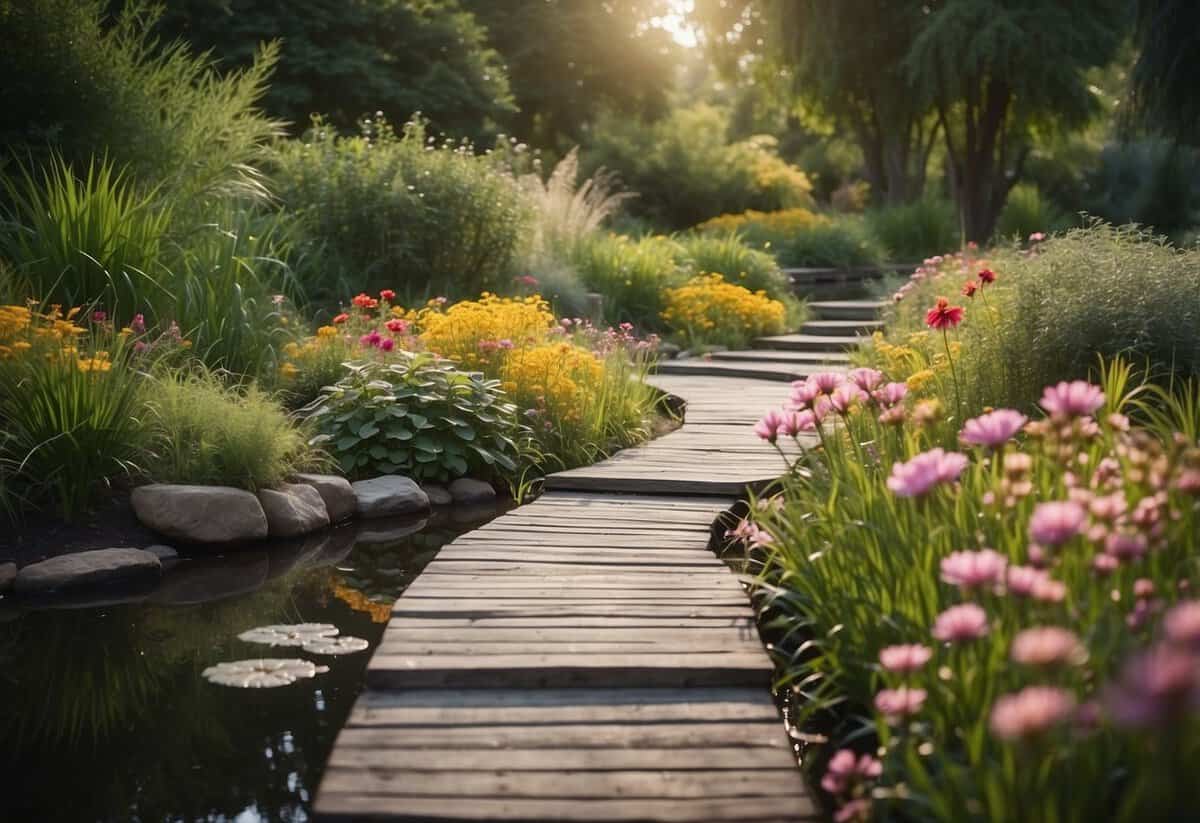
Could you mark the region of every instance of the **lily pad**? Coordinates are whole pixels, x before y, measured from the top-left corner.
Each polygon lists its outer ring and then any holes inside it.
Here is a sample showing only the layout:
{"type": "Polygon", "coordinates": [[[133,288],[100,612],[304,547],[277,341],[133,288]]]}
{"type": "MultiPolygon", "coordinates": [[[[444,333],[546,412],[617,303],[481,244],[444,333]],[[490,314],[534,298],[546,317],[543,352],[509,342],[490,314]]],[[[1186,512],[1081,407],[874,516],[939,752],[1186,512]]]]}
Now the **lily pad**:
{"type": "Polygon", "coordinates": [[[367,649],[369,644],[367,640],[351,636],[339,636],[341,637],[321,638],[305,643],[302,648],[307,653],[322,655],[338,655],[359,652],[367,649]]]}
{"type": "Polygon", "coordinates": [[[304,623],[302,624],[285,624],[264,626],[248,630],[239,634],[238,638],[246,642],[259,643],[275,646],[301,647],[310,642],[337,636],[339,629],[331,624],[319,623],[304,623]]]}
{"type": "Polygon", "coordinates": [[[328,667],[317,665],[308,660],[296,659],[271,658],[269,659],[251,659],[219,663],[204,670],[201,675],[212,683],[239,688],[273,688],[291,684],[300,679],[307,679],[328,671],[328,667]]]}

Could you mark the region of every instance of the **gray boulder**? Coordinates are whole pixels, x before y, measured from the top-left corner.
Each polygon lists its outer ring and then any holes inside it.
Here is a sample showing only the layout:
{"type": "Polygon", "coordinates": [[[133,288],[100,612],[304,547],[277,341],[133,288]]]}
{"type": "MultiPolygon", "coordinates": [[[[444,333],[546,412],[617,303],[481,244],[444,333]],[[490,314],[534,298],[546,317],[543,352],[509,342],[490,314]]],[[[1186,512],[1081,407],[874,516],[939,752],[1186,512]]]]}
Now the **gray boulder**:
{"type": "Polygon", "coordinates": [[[12,586],[17,574],[17,568],[15,563],[9,562],[0,565],[0,594],[8,591],[12,586]]]}
{"type": "Polygon", "coordinates": [[[398,475],[387,475],[356,482],[351,485],[356,495],[358,516],[365,518],[371,518],[423,513],[430,509],[429,497],[412,479],[398,475]]]}
{"type": "Polygon", "coordinates": [[[257,494],[267,520],[269,535],[274,538],[283,538],[301,536],[328,526],[330,519],[322,496],[314,486],[303,484],[286,484],[278,489],[262,489],[257,494]]]}
{"type": "Polygon", "coordinates": [[[161,544],[155,544],[145,548],[145,550],[159,558],[161,564],[165,567],[170,564],[177,562],[179,558],[178,552],[172,547],[161,544]]]}
{"type": "Polygon", "coordinates": [[[475,504],[489,502],[496,498],[496,493],[493,487],[485,482],[469,478],[460,478],[455,480],[450,484],[449,489],[455,503],[462,504],[475,504]]]}
{"type": "Polygon", "coordinates": [[[268,535],[268,522],[258,498],[252,492],[228,487],[162,484],[154,484],[133,489],[131,500],[136,516],[144,525],[171,538],[192,543],[226,543],[262,539],[268,535]]]}
{"type": "Polygon", "coordinates": [[[62,589],[96,586],[110,583],[157,579],[161,573],[161,565],[158,557],[149,552],[134,548],[108,548],[58,556],[22,567],[15,578],[14,588],[20,594],[36,594],[62,589]]]}
{"type": "Polygon", "coordinates": [[[357,507],[355,493],[349,481],[339,475],[299,474],[294,479],[296,483],[311,486],[319,493],[324,502],[329,519],[333,523],[341,522],[354,516],[357,507]]]}
{"type": "Polygon", "coordinates": [[[443,486],[430,484],[422,486],[428,497],[431,504],[435,506],[448,505],[453,502],[453,498],[450,492],[443,486]]]}

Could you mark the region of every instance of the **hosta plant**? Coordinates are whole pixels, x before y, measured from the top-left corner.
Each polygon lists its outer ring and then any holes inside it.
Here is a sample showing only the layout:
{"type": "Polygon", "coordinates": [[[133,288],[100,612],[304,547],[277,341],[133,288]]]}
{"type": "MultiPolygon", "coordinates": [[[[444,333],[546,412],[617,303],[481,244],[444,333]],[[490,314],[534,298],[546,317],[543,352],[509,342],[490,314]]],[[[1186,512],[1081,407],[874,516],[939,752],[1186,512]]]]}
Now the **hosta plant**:
{"type": "Polygon", "coordinates": [[[403,474],[416,480],[445,482],[463,476],[512,478],[519,474],[523,465],[532,459],[529,430],[519,423],[516,407],[506,401],[498,381],[458,370],[453,364],[430,353],[396,352],[386,361],[348,363],[346,377],[324,391],[306,410],[319,433],[311,442],[331,452],[347,475],[359,477],[382,474],[403,474]]]}

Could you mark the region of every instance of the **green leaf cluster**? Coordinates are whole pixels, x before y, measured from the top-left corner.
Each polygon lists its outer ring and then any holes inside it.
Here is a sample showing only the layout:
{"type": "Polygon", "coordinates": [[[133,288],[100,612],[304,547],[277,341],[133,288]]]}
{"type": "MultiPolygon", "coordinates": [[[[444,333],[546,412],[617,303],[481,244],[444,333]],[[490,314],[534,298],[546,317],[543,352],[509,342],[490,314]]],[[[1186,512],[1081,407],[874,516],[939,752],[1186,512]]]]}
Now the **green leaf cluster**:
{"type": "Polygon", "coordinates": [[[373,361],[347,364],[348,375],[325,391],[306,411],[319,433],[310,444],[322,446],[338,460],[347,476],[360,477],[382,474],[403,474],[415,480],[445,482],[461,476],[514,478],[535,458],[528,428],[519,423],[516,406],[506,402],[498,381],[456,369],[453,364],[430,353],[397,352],[387,362],[373,361]]]}

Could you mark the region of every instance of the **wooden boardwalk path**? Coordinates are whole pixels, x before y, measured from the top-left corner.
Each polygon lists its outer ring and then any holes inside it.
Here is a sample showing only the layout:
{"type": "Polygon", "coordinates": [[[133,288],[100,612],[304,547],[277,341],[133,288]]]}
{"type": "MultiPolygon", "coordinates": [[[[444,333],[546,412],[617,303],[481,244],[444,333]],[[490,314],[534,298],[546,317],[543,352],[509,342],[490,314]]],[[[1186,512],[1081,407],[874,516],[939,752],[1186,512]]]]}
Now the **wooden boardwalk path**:
{"type": "Polygon", "coordinates": [[[396,603],[388,627],[368,666],[367,683],[336,743],[315,804],[318,820],[802,821],[818,819],[769,689],[774,668],[759,638],[751,606],[739,582],[711,550],[716,521],[748,487],[761,487],[782,473],[783,460],[750,431],[754,420],[784,399],[780,385],[750,376],[683,374],[658,375],[656,385],[688,402],[681,429],[593,466],[551,475],[545,495],[446,545],[396,603]]]}

